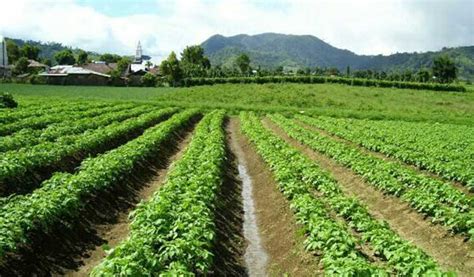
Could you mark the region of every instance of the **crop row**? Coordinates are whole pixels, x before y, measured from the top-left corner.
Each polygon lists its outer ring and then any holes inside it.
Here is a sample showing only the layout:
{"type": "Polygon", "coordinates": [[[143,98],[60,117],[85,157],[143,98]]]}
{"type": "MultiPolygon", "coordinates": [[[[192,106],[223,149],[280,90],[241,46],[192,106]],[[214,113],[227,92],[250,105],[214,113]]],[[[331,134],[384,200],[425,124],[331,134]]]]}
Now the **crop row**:
{"type": "Polygon", "coordinates": [[[0,125],[0,135],[5,136],[21,130],[26,128],[35,129],[41,129],[46,127],[50,124],[61,122],[66,120],[70,120],[79,119],[85,116],[92,116],[100,114],[102,109],[101,105],[97,104],[97,109],[90,104],[86,104],[82,105],[79,105],[70,110],[66,109],[56,113],[48,113],[37,117],[35,116],[28,117],[21,120],[5,124],[0,125]]]}
{"type": "MultiPolygon", "coordinates": [[[[428,193],[437,198],[440,202],[456,208],[460,212],[467,212],[474,207],[474,199],[470,196],[468,196],[448,183],[430,177],[420,173],[413,169],[404,166],[398,162],[384,161],[382,159],[366,154],[365,157],[372,157],[374,163],[380,164],[383,171],[387,172],[401,183],[399,186],[391,186],[395,189],[399,189],[403,190],[414,187],[423,190],[428,193]],[[405,187],[401,186],[402,183],[405,187]]],[[[307,117],[297,116],[302,122],[315,126],[315,119],[307,117]]],[[[279,117],[282,121],[280,123],[284,124],[284,122],[289,123],[286,119],[279,117]]],[[[307,132],[307,130],[296,126],[299,130],[307,132]]],[[[403,191],[394,193],[398,196],[404,192],[403,191]]],[[[329,141],[331,139],[327,138],[325,139],[329,141]]],[[[339,143],[339,145],[343,145],[345,144],[339,143]]],[[[351,148],[348,144],[347,148],[351,148]]],[[[355,151],[356,147],[352,147],[355,151]]],[[[333,143],[337,145],[338,143],[333,143]]]]}
{"type": "Polygon", "coordinates": [[[129,105],[119,105],[99,110],[100,114],[92,113],[92,110],[82,118],[75,120],[68,120],[50,125],[44,129],[23,129],[9,136],[0,138],[0,152],[15,150],[25,147],[31,147],[42,142],[53,141],[63,136],[69,135],[78,134],[90,129],[95,129],[110,124],[115,121],[121,121],[128,118],[137,116],[152,109],[150,106],[141,105],[141,106],[129,105]]]}
{"type": "Polygon", "coordinates": [[[321,251],[324,266],[326,275],[387,275],[392,272],[401,275],[438,272],[438,266],[432,259],[419,249],[402,239],[388,227],[386,223],[375,220],[357,199],[345,196],[334,179],[305,156],[291,147],[282,140],[264,128],[256,116],[244,113],[241,117],[243,131],[255,145],[258,152],[269,165],[274,174],[280,188],[290,201],[291,206],[295,211],[298,221],[303,224],[307,237],[305,244],[307,249],[321,251]],[[386,262],[386,266],[376,266],[368,261],[358,249],[359,240],[369,244],[377,256],[386,262]],[[345,219],[347,223],[339,223],[330,215],[334,213],[345,219]],[[351,234],[350,227],[355,234],[351,234]]]}
{"type": "Polygon", "coordinates": [[[132,219],[129,238],[124,241],[107,256],[102,263],[93,270],[92,276],[186,276],[196,274],[207,274],[212,267],[213,257],[212,250],[215,234],[214,214],[217,191],[222,181],[223,167],[225,156],[225,137],[222,127],[224,115],[223,111],[214,111],[204,117],[197,127],[193,138],[184,155],[173,166],[162,187],[149,201],[141,203],[131,215],[132,219]]]}
{"type": "Polygon", "coordinates": [[[131,118],[121,122],[116,122],[94,130],[90,130],[78,135],[63,136],[54,142],[45,142],[29,147],[22,148],[16,151],[9,151],[4,153],[0,160],[0,183],[5,191],[23,191],[32,185],[26,180],[31,177],[35,177],[35,172],[44,168],[50,168],[61,167],[67,160],[92,154],[116,146],[126,139],[166,118],[177,110],[173,108],[166,108],[159,110],[150,112],[135,118],[131,118]],[[24,185],[26,188],[20,187],[24,185]]]}
{"type": "Polygon", "coordinates": [[[75,101],[73,104],[69,102],[67,103],[59,101],[54,101],[53,103],[35,102],[34,105],[28,105],[28,106],[15,109],[4,109],[0,110],[0,127],[3,124],[10,123],[21,120],[25,118],[41,116],[47,114],[53,114],[65,111],[76,111],[82,108],[85,110],[91,108],[98,108],[110,106],[112,105],[108,103],[99,103],[83,102],[75,101]]]}
{"type": "Polygon", "coordinates": [[[444,84],[434,83],[420,83],[410,82],[392,81],[339,77],[307,76],[266,76],[262,77],[233,77],[211,78],[189,78],[184,80],[183,82],[185,86],[209,85],[229,83],[255,83],[259,84],[270,83],[281,83],[285,82],[292,83],[309,83],[313,84],[328,83],[335,83],[355,86],[378,87],[392,88],[411,89],[424,90],[447,91],[452,91],[465,92],[466,88],[461,85],[444,84]]]}
{"type": "Polygon", "coordinates": [[[354,146],[334,140],[299,126],[295,122],[280,115],[271,115],[271,119],[286,131],[288,135],[315,150],[329,156],[341,164],[350,168],[356,173],[362,176],[368,183],[385,192],[400,197],[418,211],[433,217],[433,222],[439,222],[456,232],[470,233],[470,237],[474,236],[474,214],[472,208],[472,199],[449,185],[417,173],[397,163],[387,161],[361,151],[354,146]]]}
{"type": "Polygon", "coordinates": [[[474,166],[471,162],[474,158],[474,128],[460,125],[442,124],[433,124],[397,121],[356,120],[352,119],[338,119],[326,117],[310,118],[301,115],[298,119],[336,135],[352,141],[374,151],[378,151],[406,162],[441,175],[449,179],[459,181],[474,189],[474,166]]]}
{"type": "Polygon", "coordinates": [[[28,195],[10,197],[0,208],[0,263],[7,253],[16,251],[19,244],[27,244],[29,236],[32,232],[42,231],[46,233],[52,226],[65,218],[75,218],[80,216],[81,208],[86,204],[83,200],[92,195],[118,184],[122,180],[130,176],[139,165],[160,152],[168,141],[173,138],[175,133],[186,125],[198,113],[194,110],[189,110],[175,115],[166,121],[145,131],[141,136],[131,141],[102,155],[84,160],[76,174],[62,173],[57,173],[50,179],[44,182],[41,187],[28,195]]]}

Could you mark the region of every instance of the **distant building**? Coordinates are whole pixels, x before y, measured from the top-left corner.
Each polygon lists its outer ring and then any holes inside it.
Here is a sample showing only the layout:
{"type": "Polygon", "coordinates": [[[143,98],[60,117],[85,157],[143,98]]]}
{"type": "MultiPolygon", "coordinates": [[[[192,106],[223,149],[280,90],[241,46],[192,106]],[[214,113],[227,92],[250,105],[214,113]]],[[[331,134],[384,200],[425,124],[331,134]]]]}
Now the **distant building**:
{"type": "Polygon", "coordinates": [[[105,74],[109,74],[114,70],[117,68],[117,63],[113,63],[97,62],[92,62],[94,63],[90,63],[79,66],[84,69],[100,73],[105,74]]]}
{"type": "Polygon", "coordinates": [[[7,77],[11,76],[11,67],[10,67],[8,62],[7,47],[6,40],[3,38],[5,37],[0,36],[0,77],[7,77]]]}
{"type": "Polygon", "coordinates": [[[80,67],[76,67],[71,65],[59,65],[52,67],[46,72],[38,74],[40,76],[45,77],[48,84],[65,85],[96,85],[94,86],[108,85],[110,81],[111,75],[105,74],[91,70],[80,67]]]}
{"type": "Polygon", "coordinates": [[[141,64],[143,61],[143,54],[141,44],[139,40],[138,43],[133,64],[141,64]]]}
{"type": "Polygon", "coordinates": [[[29,72],[38,72],[47,71],[49,70],[49,66],[45,64],[39,62],[31,59],[29,59],[28,62],[29,62],[28,69],[29,72]]]}

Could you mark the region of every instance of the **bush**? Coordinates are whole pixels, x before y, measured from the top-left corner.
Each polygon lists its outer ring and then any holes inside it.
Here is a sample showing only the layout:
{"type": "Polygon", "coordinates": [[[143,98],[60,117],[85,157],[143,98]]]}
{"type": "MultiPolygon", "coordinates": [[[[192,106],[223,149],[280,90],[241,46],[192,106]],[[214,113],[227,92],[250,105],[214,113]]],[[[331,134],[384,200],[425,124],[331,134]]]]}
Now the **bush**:
{"type": "Polygon", "coordinates": [[[447,91],[455,91],[462,92],[467,91],[465,87],[461,85],[432,83],[419,83],[413,82],[393,81],[370,79],[335,77],[310,76],[267,76],[263,77],[240,77],[218,78],[188,78],[183,81],[184,86],[190,86],[209,85],[229,83],[236,84],[255,83],[259,84],[274,83],[332,83],[356,86],[379,87],[424,90],[447,91]]]}
{"type": "Polygon", "coordinates": [[[157,80],[155,76],[151,73],[147,72],[144,76],[141,77],[141,84],[146,87],[155,87],[156,85],[157,80]]]}
{"type": "Polygon", "coordinates": [[[0,108],[15,108],[19,105],[18,104],[14,99],[12,95],[8,93],[2,93],[0,96],[0,108]]]}

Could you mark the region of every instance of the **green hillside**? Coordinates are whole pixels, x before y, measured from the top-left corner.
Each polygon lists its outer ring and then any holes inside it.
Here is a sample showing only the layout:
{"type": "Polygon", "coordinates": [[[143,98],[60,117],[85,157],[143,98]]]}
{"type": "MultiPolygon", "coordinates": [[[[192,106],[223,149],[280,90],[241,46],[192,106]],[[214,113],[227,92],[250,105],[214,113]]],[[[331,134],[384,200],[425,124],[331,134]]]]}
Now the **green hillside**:
{"type": "Polygon", "coordinates": [[[228,66],[232,64],[236,56],[241,53],[246,53],[250,56],[253,66],[260,66],[266,68],[275,68],[279,66],[304,67],[335,67],[343,71],[349,66],[353,69],[368,69],[380,71],[406,70],[405,69],[417,70],[424,67],[430,67],[434,56],[441,54],[446,54],[454,60],[459,69],[459,76],[464,79],[474,80],[474,46],[470,46],[451,48],[444,48],[440,51],[421,53],[399,53],[386,56],[382,55],[358,55],[350,51],[334,47],[316,37],[308,35],[289,35],[270,33],[255,35],[239,35],[228,37],[220,35],[214,35],[202,43],[205,52],[209,57],[213,65],[228,66]]]}

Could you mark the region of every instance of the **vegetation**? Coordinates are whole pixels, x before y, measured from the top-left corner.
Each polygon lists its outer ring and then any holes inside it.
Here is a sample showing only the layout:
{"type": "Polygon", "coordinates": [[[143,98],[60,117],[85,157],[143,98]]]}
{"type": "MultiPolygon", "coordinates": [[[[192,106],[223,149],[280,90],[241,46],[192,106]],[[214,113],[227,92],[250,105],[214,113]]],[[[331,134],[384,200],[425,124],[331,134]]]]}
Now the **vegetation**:
{"type": "Polygon", "coordinates": [[[173,86],[178,86],[181,82],[183,75],[182,69],[180,65],[180,62],[174,52],[171,52],[167,59],[161,62],[160,69],[162,73],[166,78],[169,84],[173,86]]]}
{"type": "Polygon", "coordinates": [[[426,68],[432,68],[435,58],[441,55],[446,55],[451,59],[459,70],[459,76],[466,80],[474,80],[474,46],[450,48],[444,48],[440,51],[421,53],[398,53],[386,56],[380,55],[373,56],[359,55],[349,51],[336,48],[313,36],[288,35],[271,33],[267,33],[252,36],[242,35],[227,37],[219,35],[213,36],[201,44],[205,53],[209,58],[213,67],[218,65],[224,68],[232,68],[235,58],[242,53],[249,55],[253,67],[260,66],[264,69],[275,70],[280,66],[295,72],[298,68],[303,69],[310,68],[312,72],[333,67],[341,72],[346,71],[348,65],[353,73],[360,70],[365,71],[378,72],[383,75],[392,75],[397,78],[401,78],[406,72],[417,72],[426,68]]]}
{"type": "Polygon", "coordinates": [[[311,76],[269,76],[265,77],[241,77],[219,78],[189,78],[184,80],[184,86],[209,85],[229,83],[256,83],[260,84],[269,83],[280,83],[284,82],[301,83],[336,83],[354,86],[368,86],[387,87],[407,89],[429,90],[440,91],[458,91],[462,92],[467,91],[465,87],[461,85],[442,84],[434,83],[419,83],[409,82],[387,81],[372,80],[352,78],[329,77],[311,76]]]}
{"type": "Polygon", "coordinates": [[[156,272],[166,275],[176,276],[193,275],[197,273],[207,274],[212,266],[213,257],[212,248],[215,237],[214,215],[217,191],[222,181],[223,164],[225,157],[224,141],[225,137],[222,128],[224,113],[220,111],[216,111],[205,116],[198,125],[192,140],[185,154],[174,166],[162,188],[154,195],[150,201],[144,202],[133,212],[130,237],[115,248],[107,258],[92,272],[92,276],[129,275],[139,276],[150,275],[156,272]]]}
{"type": "Polygon", "coordinates": [[[183,88],[148,88],[84,87],[72,87],[11,84],[0,84],[0,90],[9,91],[21,103],[44,103],[44,99],[55,99],[62,102],[72,100],[82,99],[136,101],[149,102],[154,104],[187,107],[195,107],[207,109],[223,108],[232,111],[249,110],[259,112],[280,112],[313,114],[340,117],[379,119],[395,119],[408,121],[441,122],[470,125],[474,124],[474,93],[439,92],[407,89],[403,90],[388,88],[346,86],[335,84],[285,84],[228,84],[183,88]]]}
{"type": "MultiPolygon", "coordinates": [[[[53,61],[55,53],[65,50],[71,50],[75,57],[81,53],[82,49],[66,47],[60,43],[50,42],[44,42],[28,40],[28,41],[23,40],[19,39],[7,38],[7,50],[9,57],[9,62],[14,63],[20,56],[20,48],[25,45],[29,45],[38,49],[40,49],[36,59],[35,59],[47,64],[47,61],[53,61]]],[[[88,58],[93,59],[98,59],[100,55],[94,52],[86,51],[88,58]]]]}
{"type": "Polygon", "coordinates": [[[88,56],[87,52],[83,51],[84,50],[79,50],[78,55],[77,62],[79,65],[86,64],[88,61],[88,56]]]}
{"type": "MultiPolygon", "coordinates": [[[[312,84],[270,83],[266,84],[228,84],[183,88],[133,88],[37,86],[0,83],[0,89],[11,92],[18,102],[17,109],[0,109],[0,274],[22,269],[23,260],[30,262],[34,274],[36,263],[44,272],[53,274],[60,267],[55,259],[75,261],[92,248],[94,260],[79,258],[91,276],[187,276],[220,274],[219,267],[229,267],[228,262],[221,262],[223,253],[231,260],[241,260],[245,238],[231,227],[242,228],[240,180],[236,178],[234,165],[247,166],[249,176],[254,183],[255,206],[262,211],[271,213],[272,217],[256,219],[271,220],[279,228],[295,230],[278,236],[293,248],[281,255],[308,254],[304,265],[317,267],[325,276],[448,276],[472,272],[472,264],[468,263],[474,234],[474,203],[471,195],[472,173],[474,105],[473,93],[439,92],[423,90],[346,86],[332,83],[312,84]],[[36,249],[44,248],[49,239],[64,243],[66,252],[36,249]],[[271,210],[260,202],[266,200],[285,204],[271,210]],[[387,205],[377,211],[373,202],[387,205]],[[363,192],[372,192],[369,197],[361,197],[363,192]],[[112,248],[107,245],[111,238],[115,240],[112,248]],[[441,241],[440,245],[431,243],[434,238],[441,241]],[[235,244],[229,245],[227,239],[235,239],[235,244]],[[281,215],[291,220],[279,220],[281,215]],[[49,258],[56,263],[43,262],[49,258]],[[409,215],[397,217],[401,212],[409,215]]],[[[201,55],[198,48],[187,49],[186,68],[192,68],[201,55]]],[[[174,54],[163,65],[171,73],[182,65],[174,54]]],[[[265,244],[275,225],[259,230],[265,244]]],[[[154,76],[145,75],[141,82],[152,85],[157,81],[154,76]]],[[[79,263],[68,263],[74,272],[79,263]]],[[[285,274],[285,265],[277,270],[285,274]]],[[[278,261],[270,256],[269,264],[278,261]]]]}
{"type": "Polygon", "coordinates": [[[473,213],[471,200],[465,194],[455,189],[451,185],[433,180],[404,167],[395,162],[388,162],[380,158],[366,153],[350,145],[345,144],[306,129],[280,117],[272,117],[290,136],[318,151],[329,156],[338,162],[350,168],[356,173],[362,176],[372,185],[386,193],[400,197],[418,211],[432,217],[432,222],[443,224],[457,233],[461,232],[473,237],[474,233],[474,223],[472,219],[473,213]]]}
{"type": "Polygon", "coordinates": [[[435,58],[433,62],[433,76],[437,78],[441,83],[449,83],[456,79],[457,75],[457,69],[453,61],[446,55],[442,55],[435,58]]]}
{"type": "Polygon", "coordinates": [[[471,165],[470,153],[460,150],[469,148],[470,145],[474,145],[474,129],[470,127],[447,124],[432,124],[395,121],[381,121],[346,119],[337,119],[326,117],[321,117],[310,120],[306,117],[299,117],[303,120],[331,133],[357,143],[369,149],[389,155],[410,164],[415,165],[451,180],[457,181],[467,185],[474,191],[474,169],[471,165]]]}
{"type": "Polygon", "coordinates": [[[15,108],[19,105],[18,104],[14,99],[13,96],[9,93],[2,93],[0,96],[0,108],[15,108]]]}
{"type": "MultiPolygon", "coordinates": [[[[300,153],[296,151],[263,127],[255,115],[242,114],[243,130],[255,144],[258,152],[269,165],[273,172],[284,195],[290,200],[291,206],[300,222],[304,227],[307,238],[305,242],[306,249],[312,251],[322,251],[323,255],[322,259],[326,275],[338,276],[343,275],[383,275],[388,273],[406,275],[423,273],[436,274],[439,270],[435,262],[423,252],[402,239],[386,225],[372,218],[364,207],[354,198],[346,197],[339,188],[335,180],[300,153]],[[357,246],[358,242],[348,230],[349,226],[362,233],[365,241],[373,246],[376,252],[387,260],[388,268],[383,268],[368,260],[360,251],[357,246]],[[331,215],[334,211],[343,218],[348,221],[347,225],[336,221],[331,215]],[[316,197],[312,194],[314,190],[318,191],[322,194],[316,197]]],[[[275,119],[285,120],[276,115],[275,119]]]]}
{"type": "Polygon", "coordinates": [[[56,60],[58,64],[63,65],[74,65],[76,62],[76,60],[71,50],[68,49],[57,52],[54,56],[55,61],[56,60]]]}

